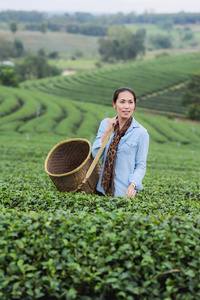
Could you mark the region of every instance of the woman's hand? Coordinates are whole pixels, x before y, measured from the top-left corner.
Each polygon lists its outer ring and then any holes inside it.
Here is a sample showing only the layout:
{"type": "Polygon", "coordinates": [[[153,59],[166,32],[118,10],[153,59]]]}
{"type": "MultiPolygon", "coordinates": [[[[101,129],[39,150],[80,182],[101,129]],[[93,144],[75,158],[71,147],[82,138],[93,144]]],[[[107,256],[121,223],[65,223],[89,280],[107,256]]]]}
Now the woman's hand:
{"type": "Polygon", "coordinates": [[[135,191],[135,187],[131,184],[130,184],[126,192],[126,194],[127,196],[125,197],[134,197],[136,193],[135,191]]]}
{"type": "Polygon", "coordinates": [[[109,133],[117,123],[118,121],[118,119],[113,118],[109,118],[108,120],[108,124],[106,129],[104,133],[101,138],[102,142],[102,144],[109,133]]]}
{"type": "Polygon", "coordinates": [[[109,132],[108,133],[112,130],[113,126],[114,128],[117,123],[118,123],[118,119],[114,118],[109,118],[108,120],[108,124],[105,132],[109,132]]]}

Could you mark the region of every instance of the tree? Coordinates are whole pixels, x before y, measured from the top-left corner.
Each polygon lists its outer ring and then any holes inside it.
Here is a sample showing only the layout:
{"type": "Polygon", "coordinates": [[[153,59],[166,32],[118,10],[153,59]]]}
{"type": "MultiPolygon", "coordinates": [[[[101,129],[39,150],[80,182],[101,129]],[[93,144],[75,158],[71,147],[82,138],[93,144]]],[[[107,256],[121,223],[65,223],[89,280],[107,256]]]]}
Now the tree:
{"type": "Polygon", "coordinates": [[[108,30],[108,36],[117,38],[121,38],[125,35],[130,34],[130,31],[123,25],[115,25],[111,26],[108,30]]]}
{"type": "Polygon", "coordinates": [[[36,55],[29,55],[24,58],[23,62],[17,65],[17,74],[19,78],[20,81],[24,81],[26,80],[43,78],[45,77],[59,75],[61,74],[61,72],[57,67],[53,66],[51,66],[48,64],[46,56],[36,55]]]}
{"type": "Polygon", "coordinates": [[[9,57],[13,55],[14,47],[13,48],[13,43],[2,38],[1,40],[0,38],[0,60],[5,60],[9,58],[9,57]]]}
{"type": "Polygon", "coordinates": [[[17,30],[17,23],[14,21],[10,23],[10,30],[15,34],[17,30]]]}
{"type": "Polygon", "coordinates": [[[170,38],[168,36],[162,35],[154,35],[150,37],[150,42],[156,50],[157,49],[165,49],[172,48],[172,44],[170,38]]]}
{"type": "Polygon", "coordinates": [[[121,60],[135,59],[139,53],[144,53],[145,51],[144,43],[144,39],[141,35],[137,34],[131,34],[127,32],[127,34],[118,39],[116,38],[103,39],[103,38],[99,39],[99,52],[101,56],[103,61],[110,61],[110,59],[114,59],[116,60],[123,59],[121,60]]]}
{"type": "Polygon", "coordinates": [[[56,51],[52,51],[54,52],[51,52],[48,54],[48,58],[53,59],[59,58],[58,57],[59,53],[56,51]]]}
{"type": "Polygon", "coordinates": [[[117,56],[119,44],[117,39],[114,40],[110,39],[106,39],[100,38],[98,42],[99,42],[99,52],[103,61],[110,61],[110,59],[114,58],[118,58],[118,54],[117,56]]]}
{"type": "Polygon", "coordinates": [[[142,35],[138,34],[132,34],[128,36],[126,37],[128,38],[122,38],[121,41],[122,50],[121,48],[122,57],[124,60],[131,59],[135,59],[139,53],[143,54],[145,53],[144,38],[142,35]]]}
{"type": "Polygon", "coordinates": [[[169,19],[166,20],[162,21],[159,21],[157,24],[157,26],[164,30],[168,31],[169,33],[173,28],[173,21],[169,19]]]}
{"type": "Polygon", "coordinates": [[[194,35],[194,33],[192,32],[188,32],[184,33],[184,34],[182,38],[183,41],[189,40],[193,39],[194,35]]]}
{"type": "Polygon", "coordinates": [[[40,48],[37,53],[39,56],[43,56],[46,57],[46,54],[44,49],[42,48],[40,48]]]}
{"type": "Polygon", "coordinates": [[[43,33],[46,33],[47,29],[47,24],[46,23],[42,23],[40,27],[40,31],[43,33]]]}
{"type": "Polygon", "coordinates": [[[186,116],[187,117],[190,119],[195,120],[200,120],[200,71],[191,75],[188,82],[186,90],[182,95],[182,103],[187,107],[186,116]]]}
{"type": "Polygon", "coordinates": [[[22,41],[18,39],[15,39],[14,42],[14,56],[17,57],[21,57],[23,55],[24,51],[24,49],[22,41]]]}
{"type": "Polygon", "coordinates": [[[1,67],[0,74],[0,84],[3,85],[8,86],[17,87],[19,86],[19,82],[14,69],[13,68],[3,67],[2,69],[1,67]]]}

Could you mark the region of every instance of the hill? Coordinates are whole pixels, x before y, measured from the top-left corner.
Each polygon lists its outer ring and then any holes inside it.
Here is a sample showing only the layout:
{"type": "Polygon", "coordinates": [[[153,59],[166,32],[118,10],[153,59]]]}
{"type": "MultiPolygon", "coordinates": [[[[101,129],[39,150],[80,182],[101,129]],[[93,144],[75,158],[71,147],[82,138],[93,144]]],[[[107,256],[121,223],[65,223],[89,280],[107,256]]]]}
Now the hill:
{"type": "Polygon", "coordinates": [[[184,124],[146,114],[149,110],[155,113],[167,116],[176,117],[184,117],[184,108],[181,104],[180,99],[175,97],[175,92],[177,88],[184,86],[190,73],[198,69],[199,53],[187,54],[162,58],[152,61],[144,61],[126,64],[108,69],[101,69],[79,73],[71,76],[60,76],[33,81],[25,82],[20,89],[11,89],[2,87],[1,92],[1,108],[0,131],[3,133],[10,131],[27,134],[54,133],[64,136],[74,137],[81,136],[93,140],[101,119],[114,114],[111,103],[113,91],[120,86],[133,86],[136,90],[138,97],[138,110],[136,114],[139,121],[145,124],[150,133],[152,140],[159,142],[174,141],[182,143],[189,143],[199,138],[199,126],[194,124],[192,125],[184,124]]]}

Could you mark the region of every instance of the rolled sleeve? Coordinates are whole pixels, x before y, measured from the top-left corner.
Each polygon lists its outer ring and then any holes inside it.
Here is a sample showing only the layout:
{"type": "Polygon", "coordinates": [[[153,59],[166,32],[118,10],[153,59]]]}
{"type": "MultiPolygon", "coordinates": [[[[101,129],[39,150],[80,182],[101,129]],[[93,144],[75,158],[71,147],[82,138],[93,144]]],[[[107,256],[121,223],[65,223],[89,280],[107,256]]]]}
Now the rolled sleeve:
{"type": "Polygon", "coordinates": [[[143,189],[142,180],[145,174],[146,170],[146,161],[148,152],[149,144],[149,135],[147,131],[146,131],[141,135],[139,143],[135,160],[135,167],[133,173],[132,172],[129,176],[129,180],[130,184],[132,182],[136,184],[136,188],[137,190],[141,190],[143,189]]]}

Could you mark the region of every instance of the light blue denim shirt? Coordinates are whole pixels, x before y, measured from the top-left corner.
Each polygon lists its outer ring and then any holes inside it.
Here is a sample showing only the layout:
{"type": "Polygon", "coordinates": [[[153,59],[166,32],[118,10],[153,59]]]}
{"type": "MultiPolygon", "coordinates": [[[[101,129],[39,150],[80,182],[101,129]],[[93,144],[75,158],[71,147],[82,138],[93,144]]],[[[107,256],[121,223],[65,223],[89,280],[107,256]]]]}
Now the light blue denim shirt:
{"type": "MultiPolygon", "coordinates": [[[[129,128],[125,134],[121,139],[119,143],[117,151],[115,168],[114,189],[114,196],[121,196],[126,197],[126,191],[130,184],[132,182],[136,184],[136,190],[143,190],[142,180],[145,174],[146,170],[146,161],[148,152],[149,142],[149,135],[146,129],[141,125],[132,117],[132,122],[129,128]]],[[[92,146],[92,156],[95,157],[102,144],[101,138],[107,127],[108,121],[108,117],[101,122],[98,131],[97,136],[92,146]]],[[[104,167],[105,160],[110,143],[114,136],[114,132],[113,132],[102,154],[103,155],[101,172],[97,187],[98,191],[104,194],[104,190],[101,186],[102,175],[104,167]]]]}

